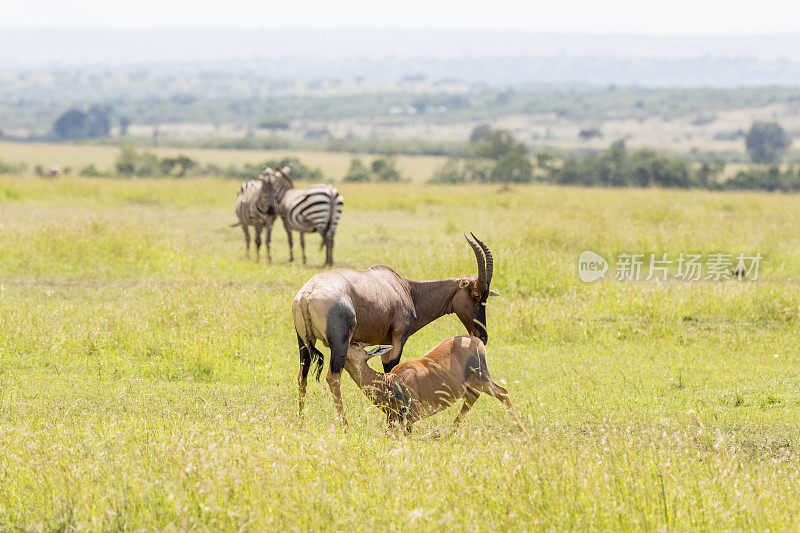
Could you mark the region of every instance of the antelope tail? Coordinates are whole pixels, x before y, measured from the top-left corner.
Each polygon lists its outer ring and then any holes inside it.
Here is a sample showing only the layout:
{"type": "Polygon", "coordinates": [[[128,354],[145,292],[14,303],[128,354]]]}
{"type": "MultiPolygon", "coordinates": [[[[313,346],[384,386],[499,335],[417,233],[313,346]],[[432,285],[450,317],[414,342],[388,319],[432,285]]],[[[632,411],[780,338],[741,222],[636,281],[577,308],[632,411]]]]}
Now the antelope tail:
{"type": "Polygon", "coordinates": [[[311,360],[313,374],[319,382],[324,364],[324,354],[317,349],[315,345],[311,343],[311,337],[310,333],[311,329],[310,319],[308,309],[308,304],[305,302],[300,302],[298,307],[301,317],[302,324],[295,323],[298,338],[304,344],[309,353],[311,360]],[[302,326],[302,333],[300,326],[302,326]]]}
{"type": "Polygon", "coordinates": [[[239,222],[232,224],[231,224],[228,226],[232,228],[235,227],[242,225],[242,223],[240,220],[239,222]]]}

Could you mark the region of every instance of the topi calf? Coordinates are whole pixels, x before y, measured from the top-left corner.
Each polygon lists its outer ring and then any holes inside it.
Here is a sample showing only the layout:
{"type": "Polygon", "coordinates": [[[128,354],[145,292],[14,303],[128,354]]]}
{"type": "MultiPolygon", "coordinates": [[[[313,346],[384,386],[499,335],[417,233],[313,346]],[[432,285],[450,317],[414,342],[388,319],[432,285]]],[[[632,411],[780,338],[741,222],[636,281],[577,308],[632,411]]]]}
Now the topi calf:
{"type": "Polygon", "coordinates": [[[349,348],[344,368],[359,387],[372,402],[386,411],[390,426],[399,425],[406,433],[410,433],[413,422],[434,414],[446,408],[463,396],[464,402],[461,410],[451,426],[455,429],[483,392],[500,400],[508,410],[516,425],[521,429],[522,425],[512,406],[507,389],[494,382],[489,375],[484,342],[473,336],[459,336],[444,340],[420,359],[401,363],[388,373],[382,374],[371,369],[367,362],[369,358],[380,355],[392,348],[388,345],[381,345],[367,351],[362,343],[353,343],[349,348]]]}

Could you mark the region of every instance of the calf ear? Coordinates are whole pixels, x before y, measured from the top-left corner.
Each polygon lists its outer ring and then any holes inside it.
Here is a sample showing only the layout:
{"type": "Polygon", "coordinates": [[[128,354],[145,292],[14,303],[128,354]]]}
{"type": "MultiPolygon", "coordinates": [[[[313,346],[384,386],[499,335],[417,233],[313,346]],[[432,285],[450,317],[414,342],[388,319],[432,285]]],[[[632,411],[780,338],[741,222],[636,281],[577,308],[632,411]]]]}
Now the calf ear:
{"type": "Polygon", "coordinates": [[[381,355],[391,350],[394,347],[391,345],[379,345],[367,350],[365,350],[368,358],[369,358],[381,355]]]}
{"type": "Polygon", "coordinates": [[[489,294],[490,297],[499,296],[501,295],[496,291],[492,289],[490,289],[489,294]]]}

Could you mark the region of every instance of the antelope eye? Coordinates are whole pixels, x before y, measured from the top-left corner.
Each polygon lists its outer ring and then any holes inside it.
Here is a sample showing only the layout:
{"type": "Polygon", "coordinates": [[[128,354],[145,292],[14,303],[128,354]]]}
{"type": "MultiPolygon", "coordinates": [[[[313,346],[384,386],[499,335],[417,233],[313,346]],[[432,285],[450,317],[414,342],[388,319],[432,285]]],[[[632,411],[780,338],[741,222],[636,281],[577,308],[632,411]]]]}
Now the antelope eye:
{"type": "Polygon", "coordinates": [[[472,294],[473,298],[479,298],[479,296],[480,296],[478,292],[473,291],[472,294]]]}

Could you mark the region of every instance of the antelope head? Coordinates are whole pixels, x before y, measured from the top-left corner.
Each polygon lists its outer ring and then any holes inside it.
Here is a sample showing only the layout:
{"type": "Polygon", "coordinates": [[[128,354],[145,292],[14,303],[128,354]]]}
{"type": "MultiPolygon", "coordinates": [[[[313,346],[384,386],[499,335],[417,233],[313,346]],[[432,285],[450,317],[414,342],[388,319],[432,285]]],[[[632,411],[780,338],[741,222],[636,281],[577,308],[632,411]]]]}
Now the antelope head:
{"type": "Polygon", "coordinates": [[[458,289],[452,300],[452,308],[454,312],[470,334],[480,339],[485,345],[488,341],[488,334],[486,318],[486,304],[488,297],[500,295],[490,288],[493,272],[493,259],[490,249],[472,233],[470,238],[465,231],[464,236],[472,248],[476,258],[478,270],[478,277],[470,275],[463,276],[460,280],[458,289]]]}

